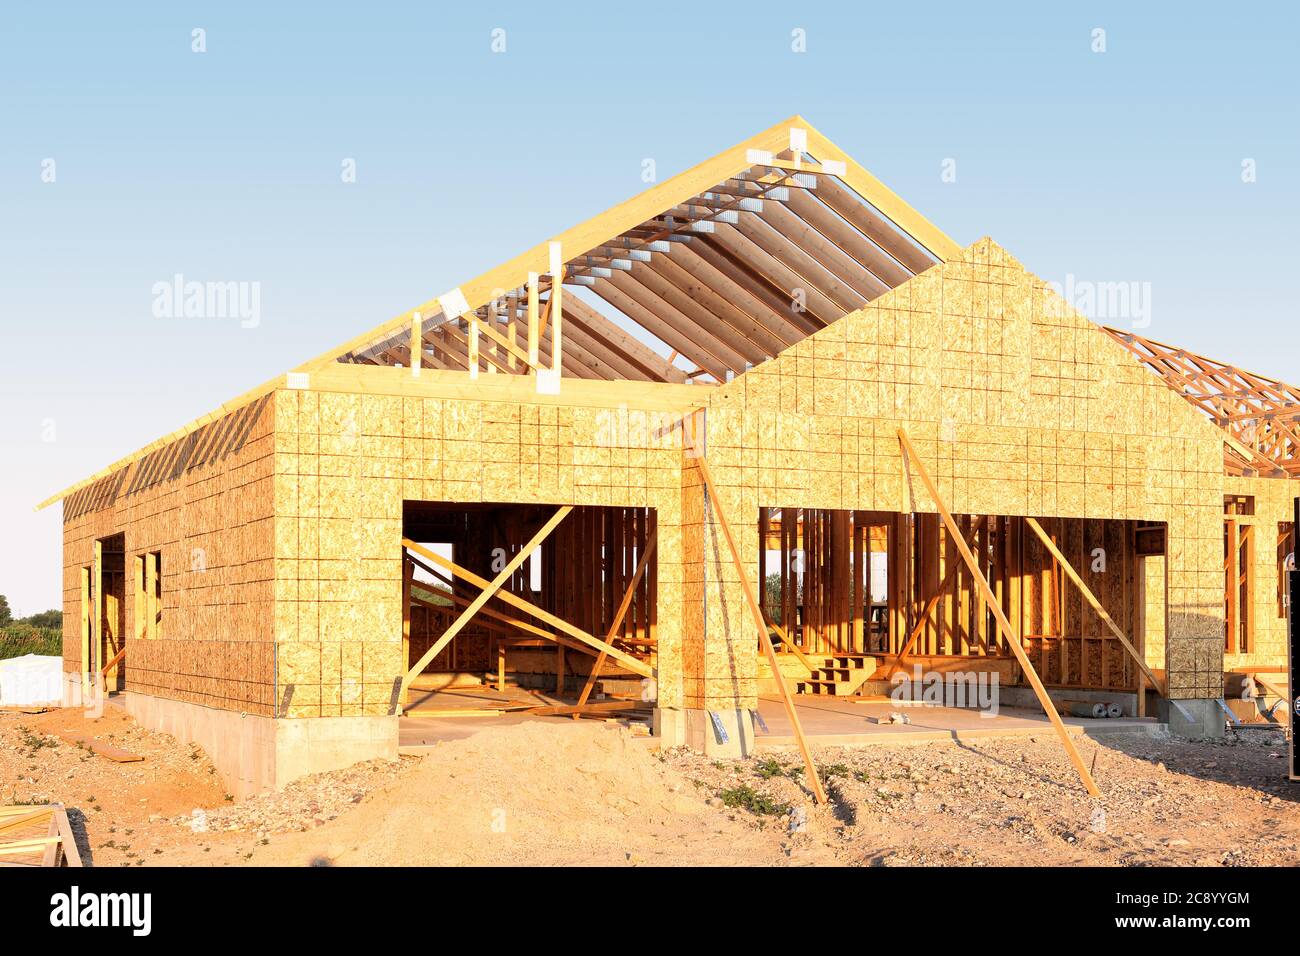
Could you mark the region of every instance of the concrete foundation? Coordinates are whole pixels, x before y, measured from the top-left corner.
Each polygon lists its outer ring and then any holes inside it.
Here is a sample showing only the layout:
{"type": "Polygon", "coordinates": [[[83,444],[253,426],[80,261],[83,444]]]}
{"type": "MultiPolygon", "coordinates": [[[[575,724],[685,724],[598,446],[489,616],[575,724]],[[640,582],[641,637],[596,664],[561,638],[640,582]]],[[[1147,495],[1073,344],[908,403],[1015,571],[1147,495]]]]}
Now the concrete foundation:
{"type": "Polygon", "coordinates": [[[246,714],[135,693],[123,694],[126,709],[141,726],[170,734],[183,742],[198,744],[209,755],[232,795],[239,799],[261,791],[278,789],[300,776],[339,769],[367,759],[398,759],[398,716],[280,719],[246,714]]]}
{"type": "Polygon", "coordinates": [[[1189,699],[1168,701],[1161,699],[1159,703],[1160,720],[1168,725],[1170,733],[1180,736],[1191,737],[1222,737],[1225,733],[1225,716],[1216,699],[1189,699]]]}
{"type": "Polygon", "coordinates": [[[722,758],[737,758],[750,756],[755,750],[753,721],[748,710],[734,709],[709,712],[699,709],[688,709],[683,711],[685,725],[686,745],[707,755],[722,758]],[[711,718],[711,713],[717,716],[722,728],[721,734],[711,718]]]}
{"type": "Polygon", "coordinates": [[[659,746],[664,749],[685,746],[708,755],[723,758],[747,757],[755,751],[755,737],[753,721],[749,711],[736,709],[716,712],[726,739],[720,735],[708,711],[699,709],[656,708],[653,715],[652,729],[659,746]]]}
{"type": "MultiPolygon", "coordinates": [[[[1132,718],[1137,716],[1137,693],[1108,690],[1060,689],[1048,688],[1048,697],[1058,704],[1069,701],[1092,703],[1104,702],[1118,704],[1122,709],[1124,718],[1132,718]]],[[[1025,686],[1000,686],[999,691],[999,702],[1001,706],[1017,708],[1040,709],[1037,697],[1032,688],[1025,686]]]]}

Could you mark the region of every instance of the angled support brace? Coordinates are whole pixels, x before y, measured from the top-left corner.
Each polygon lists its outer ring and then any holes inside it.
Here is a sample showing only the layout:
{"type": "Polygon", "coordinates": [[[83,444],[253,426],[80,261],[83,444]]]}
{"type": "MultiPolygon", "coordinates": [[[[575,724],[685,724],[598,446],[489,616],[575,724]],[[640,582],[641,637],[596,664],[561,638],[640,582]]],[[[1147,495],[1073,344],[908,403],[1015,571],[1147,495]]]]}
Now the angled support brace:
{"type": "MultiPolygon", "coordinates": [[[[611,644],[631,605],[637,588],[655,551],[657,542],[657,527],[648,538],[643,552],[635,568],[633,576],[626,589],[623,598],[605,637],[605,642],[611,644]]],[[[585,707],[599,674],[609,655],[602,651],[598,656],[592,667],[577,704],[578,710],[573,715],[575,720],[581,717],[581,708],[585,707]]]]}
{"type": "Polygon", "coordinates": [[[1031,517],[1026,519],[1027,523],[1080,591],[1083,596],[1132,658],[1142,673],[1158,693],[1167,698],[1167,688],[1162,686],[1136,649],[1108,613],[1071,564],[1055,545],[1036,519],[1031,517]]]}
{"type": "Polygon", "coordinates": [[[749,608],[759,634],[760,642],[781,695],[806,767],[808,782],[818,803],[825,804],[828,800],[803,732],[794,702],[780,668],[766,623],[732,534],[730,524],[722,509],[710,470],[703,454],[697,454],[694,460],[700,470],[708,495],[710,505],[717,518],[741,584],[749,608]]]}
{"type": "Polygon", "coordinates": [[[1023,648],[1020,639],[1009,622],[947,507],[910,441],[905,430],[900,427],[897,433],[902,447],[904,466],[910,461],[930,495],[972,576],[976,583],[983,603],[993,613],[999,627],[1053,727],[1060,738],[1070,760],[1089,794],[1100,797],[1100,793],[1039,677],[1023,648]]]}
{"type": "Polygon", "coordinates": [[[464,610],[448,629],[403,676],[398,699],[403,700],[411,682],[450,642],[468,623],[473,617],[529,557],[533,552],[572,510],[572,506],[562,506],[556,512],[483,590],[464,610]]]}
{"type": "MultiPolygon", "coordinates": [[[[508,591],[497,591],[496,596],[502,601],[552,627],[596,652],[603,651],[631,671],[643,677],[654,677],[654,670],[646,663],[612,646],[538,606],[508,591]]],[[[490,582],[438,555],[409,539],[403,539],[403,546],[478,588],[490,588],[490,582]]],[[[539,629],[534,633],[540,637],[562,643],[564,638],[539,629]]]]}

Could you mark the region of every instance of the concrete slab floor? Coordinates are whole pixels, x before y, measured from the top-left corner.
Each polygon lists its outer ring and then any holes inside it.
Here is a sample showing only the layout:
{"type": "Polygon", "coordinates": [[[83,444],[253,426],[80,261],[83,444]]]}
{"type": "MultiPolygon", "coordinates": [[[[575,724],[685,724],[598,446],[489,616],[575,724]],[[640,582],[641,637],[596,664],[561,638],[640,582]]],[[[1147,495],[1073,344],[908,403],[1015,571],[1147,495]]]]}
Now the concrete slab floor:
{"type": "MultiPolygon", "coordinates": [[[[1054,732],[1048,717],[1040,711],[1001,707],[996,715],[987,716],[974,709],[914,704],[900,704],[891,700],[853,701],[830,697],[820,698],[802,697],[795,702],[804,734],[815,744],[841,746],[970,739],[979,737],[1040,735],[1054,732]],[[892,713],[906,714],[910,724],[880,724],[875,721],[892,713]]],[[[768,728],[756,727],[755,742],[758,749],[794,745],[796,741],[782,701],[776,696],[760,698],[758,711],[768,728]]],[[[1065,717],[1063,721],[1071,734],[1151,732],[1162,726],[1153,718],[1100,719],[1065,717]]]]}
{"type": "Polygon", "coordinates": [[[408,697],[408,714],[401,718],[399,729],[399,752],[418,753],[440,742],[467,738],[487,727],[495,728],[539,721],[554,723],[559,730],[580,723],[569,716],[539,716],[509,711],[509,707],[573,704],[573,700],[558,698],[540,691],[509,687],[502,694],[489,686],[449,688],[435,691],[413,688],[408,697]]]}
{"type": "MultiPolygon", "coordinates": [[[[985,716],[973,709],[913,704],[901,705],[892,701],[855,701],[832,698],[800,697],[796,702],[803,730],[812,743],[825,746],[857,746],[1013,736],[1030,736],[1054,733],[1044,713],[1022,708],[1001,708],[995,716],[985,716]],[[910,724],[878,724],[876,719],[894,712],[907,714],[910,724]]],[[[542,717],[491,710],[494,703],[518,703],[519,692],[500,695],[488,688],[458,689],[425,696],[419,705],[421,712],[401,718],[398,745],[403,751],[415,753],[440,741],[469,738],[485,727],[502,727],[530,721],[548,721],[560,727],[574,725],[570,717],[542,717]],[[484,708],[485,716],[463,716],[465,710],[484,708]],[[457,716],[438,717],[438,710],[457,711],[457,716]]],[[[760,697],[758,711],[768,729],[755,728],[755,742],[758,750],[796,744],[780,697],[760,697]]],[[[1151,733],[1163,726],[1153,718],[1094,719],[1069,717],[1062,718],[1071,734],[1151,733]]],[[[655,746],[654,738],[646,738],[649,745],[655,746]]]]}

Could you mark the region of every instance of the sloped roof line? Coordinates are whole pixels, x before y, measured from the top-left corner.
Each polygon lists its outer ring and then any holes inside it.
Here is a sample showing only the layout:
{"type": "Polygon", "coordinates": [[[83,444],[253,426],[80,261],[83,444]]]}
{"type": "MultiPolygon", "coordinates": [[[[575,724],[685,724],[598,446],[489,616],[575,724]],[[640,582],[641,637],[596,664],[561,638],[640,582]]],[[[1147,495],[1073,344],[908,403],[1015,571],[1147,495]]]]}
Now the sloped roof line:
{"type": "MultiPolygon", "coordinates": [[[[913,272],[930,257],[943,262],[960,256],[961,247],[797,114],[691,168],[558,235],[566,259],[584,255],[648,220],[714,189],[759,165],[797,176],[801,168],[820,175],[834,188],[862,199],[862,210],[852,209],[851,214],[891,225],[900,235],[888,235],[878,247],[913,272]],[[795,160],[770,166],[771,157],[793,153],[795,160]],[[815,165],[802,167],[801,155],[811,158],[815,165]]],[[[243,407],[287,383],[282,374],[62,490],[36,505],[39,510],[186,436],[207,423],[243,407]]],[[[469,309],[481,308],[498,290],[518,287],[530,273],[546,274],[550,263],[549,239],[453,290],[469,309]]],[[[288,376],[327,367],[341,357],[356,354],[359,361],[372,360],[360,354],[386,337],[400,342],[416,313],[425,321],[443,315],[443,296],[434,298],[294,368],[288,376]]],[[[607,335],[620,332],[610,324],[585,341],[590,354],[600,352],[630,368],[642,368],[664,360],[636,341],[611,343],[607,335]]],[[[590,308],[584,318],[581,300],[574,298],[578,330],[584,322],[598,318],[590,308]]],[[[823,215],[832,220],[844,214],[841,207],[823,215]]],[[[838,305],[839,313],[828,316],[832,321],[851,309],[838,305]]],[[[723,255],[711,247],[703,250],[713,256],[723,255]]],[[[847,225],[861,228],[863,220],[847,225]]]]}
{"type": "Polygon", "coordinates": [[[960,255],[961,247],[797,114],[691,168],[537,245],[504,263],[369,330],[297,367],[295,371],[310,371],[344,356],[363,353],[376,345],[401,338],[416,321],[438,324],[448,317],[448,304],[456,316],[480,309],[505,290],[521,288],[530,273],[546,275],[550,269],[550,242],[559,242],[566,262],[583,256],[669,210],[693,200],[761,164],[758,154],[776,155],[791,149],[795,133],[801,140],[802,151],[824,165],[829,162],[844,167],[838,179],[936,259],[943,262],[960,255]]]}

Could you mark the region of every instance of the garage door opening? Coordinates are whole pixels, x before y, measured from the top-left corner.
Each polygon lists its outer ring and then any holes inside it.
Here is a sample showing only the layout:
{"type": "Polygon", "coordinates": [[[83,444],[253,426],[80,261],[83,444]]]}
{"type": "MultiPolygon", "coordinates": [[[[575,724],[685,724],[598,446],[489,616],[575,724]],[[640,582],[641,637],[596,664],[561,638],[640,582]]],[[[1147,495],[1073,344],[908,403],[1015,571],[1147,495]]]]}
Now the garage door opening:
{"type": "Polygon", "coordinates": [[[1032,704],[1025,672],[980,590],[983,584],[1017,637],[1026,659],[1053,697],[1068,704],[1114,702],[1126,716],[1143,716],[1154,702],[1147,699],[1148,675],[1159,677],[1164,661],[1144,655],[1148,639],[1162,651],[1164,602],[1164,525],[1131,520],[958,514],[953,518],[979,572],[979,583],[939,515],[801,508],[761,508],[759,575],[765,620],[779,645],[781,671],[800,693],[871,700],[889,694],[891,678],[919,667],[924,672],[996,673],[1006,702],[1032,704]]]}
{"type": "Polygon", "coordinates": [[[612,506],[570,506],[408,501],[404,506],[402,562],[403,656],[402,709],[408,717],[437,719],[467,717],[600,717],[626,720],[647,728],[655,696],[657,563],[654,509],[612,506]]]}

